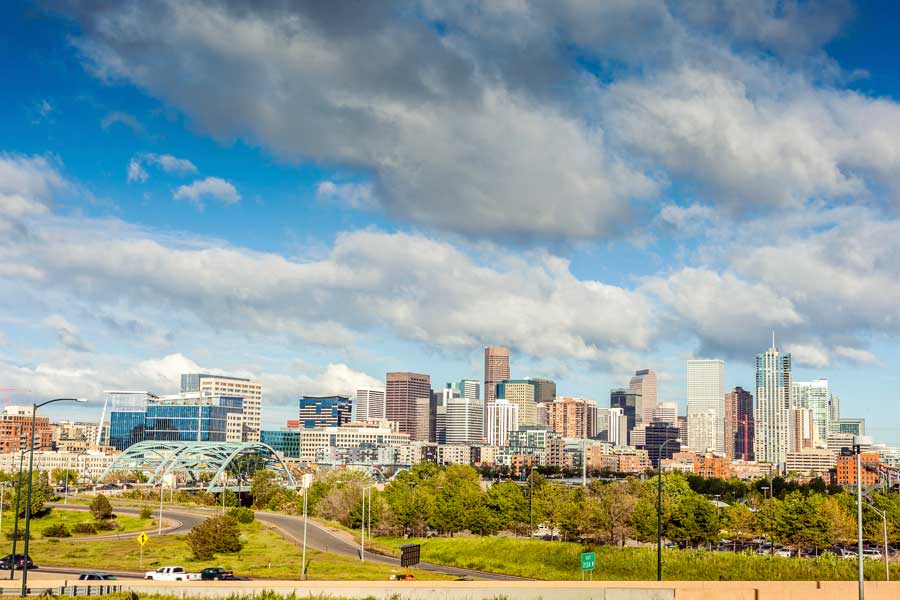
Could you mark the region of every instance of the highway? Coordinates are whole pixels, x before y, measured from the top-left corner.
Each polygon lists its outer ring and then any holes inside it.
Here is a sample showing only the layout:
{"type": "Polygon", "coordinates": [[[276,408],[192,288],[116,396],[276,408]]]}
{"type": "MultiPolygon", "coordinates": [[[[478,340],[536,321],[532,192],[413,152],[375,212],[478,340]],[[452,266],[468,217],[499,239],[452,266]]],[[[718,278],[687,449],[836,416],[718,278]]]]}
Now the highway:
{"type": "MultiPolygon", "coordinates": [[[[307,547],[320,551],[359,558],[359,545],[351,542],[329,531],[310,518],[307,528],[307,547]]],[[[176,525],[163,530],[163,534],[185,534],[207,517],[220,513],[217,509],[163,507],[163,518],[177,521],[176,525]]],[[[287,539],[300,547],[303,539],[303,518],[284,514],[256,511],[256,519],[276,529],[287,539]]],[[[422,562],[416,568],[463,578],[498,581],[516,581],[524,578],[422,562]]],[[[366,559],[400,568],[400,559],[383,555],[366,550],[366,559]]],[[[116,502],[114,509],[116,513],[132,515],[137,515],[140,511],[139,507],[124,506],[116,502]]],[[[75,504],[68,505],[52,504],[53,508],[68,510],[89,510],[88,506],[75,504]]],[[[125,535],[136,535],[132,532],[128,534],[118,534],[77,538],[82,541],[100,540],[125,535]]],[[[43,571],[65,574],[81,572],[85,569],[70,569],[48,568],[43,571]]],[[[156,529],[145,532],[149,535],[156,535],[156,529]]],[[[121,576],[127,576],[129,572],[122,571],[121,576]]],[[[153,514],[158,516],[158,507],[153,514]]]]}

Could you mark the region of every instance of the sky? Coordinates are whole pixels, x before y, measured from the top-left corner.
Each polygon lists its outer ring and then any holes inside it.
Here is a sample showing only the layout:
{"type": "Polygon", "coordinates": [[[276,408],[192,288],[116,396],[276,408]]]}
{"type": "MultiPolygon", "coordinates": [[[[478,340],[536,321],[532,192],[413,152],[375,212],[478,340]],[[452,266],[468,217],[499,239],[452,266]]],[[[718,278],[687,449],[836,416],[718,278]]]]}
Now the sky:
{"type": "Polygon", "coordinates": [[[684,403],[687,358],[725,359],[727,385],[753,389],[755,356],[772,343],[793,355],[795,380],[828,379],[846,417],[864,417],[875,440],[900,445],[897,399],[900,320],[900,80],[894,59],[900,52],[900,15],[875,2],[712,1],[398,2],[176,1],[135,2],[3,2],[0,8],[0,382],[1,403],[27,403],[57,396],[86,397],[86,406],[52,405],[45,410],[54,418],[98,419],[105,389],[144,389],[160,394],[177,392],[180,373],[200,371],[251,377],[264,383],[263,426],[282,426],[303,394],[350,393],[394,370],[430,373],[434,385],[483,375],[483,345],[509,346],[513,377],[542,376],[557,380],[559,394],[608,401],[609,388],[624,386],[635,369],[652,368],[661,376],[660,400],[684,403]]]}

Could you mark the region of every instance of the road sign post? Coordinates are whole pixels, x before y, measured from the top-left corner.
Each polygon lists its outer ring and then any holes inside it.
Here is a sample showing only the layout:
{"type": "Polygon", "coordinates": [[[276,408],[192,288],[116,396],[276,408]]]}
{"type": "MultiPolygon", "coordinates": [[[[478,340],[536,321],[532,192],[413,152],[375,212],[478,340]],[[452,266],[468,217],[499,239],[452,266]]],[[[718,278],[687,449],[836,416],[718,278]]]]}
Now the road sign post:
{"type": "Polygon", "coordinates": [[[582,580],[584,580],[584,575],[586,571],[590,573],[590,579],[592,582],[592,573],[595,568],[595,561],[596,557],[595,552],[585,552],[581,554],[581,560],[582,580]]]}
{"type": "Polygon", "coordinates": [[[404,579],[408,581],[415,579],[410,573],[410,567],[414,566],[420,562],[420,544],[405,544],[400,547],[401,551],[401,566],[405,568],[405,572],[404,579]]]}
{"type": "Polygon", "coordinates": [[[140,548],[140,553],[139,564],[142,568],[143,550],[144,546],[149,539],[149,538],[145,532],[141,532],[136,538],[136,539],[139,544],[140,548]]]}

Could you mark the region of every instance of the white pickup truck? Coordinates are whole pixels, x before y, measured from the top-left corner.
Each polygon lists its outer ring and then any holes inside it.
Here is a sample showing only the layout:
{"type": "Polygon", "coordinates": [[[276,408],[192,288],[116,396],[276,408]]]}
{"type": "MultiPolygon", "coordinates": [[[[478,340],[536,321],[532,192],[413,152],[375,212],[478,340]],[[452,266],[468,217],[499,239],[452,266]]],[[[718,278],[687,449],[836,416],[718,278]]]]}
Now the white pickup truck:
{"type": "Polygon", "coordinates": [[[201,573],[190,573],[185,571],[183,567],[179,566],[162,567],[154,571],[145,572],[144,578],[149,580],[162,581],[189,581],[202,580],[201,573]]]}

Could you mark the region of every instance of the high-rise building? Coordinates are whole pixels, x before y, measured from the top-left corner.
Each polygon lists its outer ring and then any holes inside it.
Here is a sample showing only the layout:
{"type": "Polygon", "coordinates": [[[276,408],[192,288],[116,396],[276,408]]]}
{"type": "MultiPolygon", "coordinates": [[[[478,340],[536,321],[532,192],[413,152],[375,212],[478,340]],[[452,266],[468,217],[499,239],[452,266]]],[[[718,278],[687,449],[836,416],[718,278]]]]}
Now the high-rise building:
{"type": "Polygon", "coordinates": [[[792,381],[791,400],[792,408],[808,409],[812,411],[815,435],[814,443],[816,447],[825,447],[827,443],[827,436],[830,431],[831,411],[828,379],[819,379],[815,381],[806,382],[792,381]]]}
{"type": "Polygon", "coordinates": [[[631,443],[631,433],[635,426],[636,422],[636,414],[637,407],[640,402],[640,394],[634,388],[617,388],[610,391],[610,408],[620,408],[626,421],[626,426],[628,434],[627,438],[624,442],[626,446],[631,443]]]}
{"type": "Polygon", "coordinates": [[[775,346],[773,335],[773,344],[766,352],[757,355],[756,375],[755,434],[754,440],[756,461],[766,462],[776,465],[783,465],[788,451],[790,395],[792,386],[791,355],[787,353],[780,353],[775,346]]]}
{"type": "Polygon", "coordinates": [[[699,452],[713,451],[723,453],[725,449],[724,406],[724,361],[716,359],[693,359],[687,361],[687,392],[688,446],[693,450],[699,452]]]}
{"type": "Polygon", "coordinates": [[[557,387],[555,382],[549,379],[541,378],[530,378],[534,383],[536,387],[536,403],[547,403],[554,402],[557,397],[557,387]]]}
{"type": "Polygon", "coordinates": [[[351,421],[352,413],[352,404],[349,397],[337,395],[327,396],[304,396],[299,401],[299,420],[302,428],[339,427],[351,421]]]}
{"type": "Polygon", "coordinates": [[[597,430],[599,439],[610,442],[615,447],[622,447],[627,445],[628,432],[627,427],[627,420],[621,408],[597,408],[597,430]]]}
{"type": "Polygon", "coordinates": [[[570,398],[566,397],[546,404],[548,411],[548,426],[550,430],[560,434],[564,437],[577,438],[593,438],[597,433],[597,407],[594,401],[581,398],[570,398]]]}
{"type": "Polygon", "coordinates": [[[738,386],[725,395],[725,405],[724,410],[725,420],[724,424],[725,436],[725,454],[730,459],[739,459],[745,461],[754,461],[754,444],[753,397],[751,393],[738,386]]]}
{"type": "Polygon", "coordinates": [[[675,440],[679,439],[679,428],[674,424],[670,422],[653,422],[646,425],[645,432],[645,441],[644,448],[647,450],[650,461],[654,469],[659,469],[659,460],[666,459],[670,459],[675,453],[680,451],[680,444],[671,440],[675,440]]]}
{"type": "Polygon", "coordinates": [[[198,391],[207,396],[238,397],[243,398],[244,431],[243,440],[251,442],[260,441],[262,390],[262,384],[246,378],[207,374],[182,374],[181,379],[181,393],[198,391]]]}
{"type": "Polygon", "coordinates": [[[509,434],[513,431],[518,431],[519,427],[518,406],[502,398],[497,398],[488,409],[488,420],[486,424],[488,444],[492,446],[507,446],[509,442],[509,434]]]}
{"type": "Polygon", "coordinates": [[[359,388],[356,394],[356,421],[371,421],[385,419],[386,402],[385,401],[385,390],[377,388],[359,388]]]}
{"type": "Polygon", "coordinates": [[[840,412],[840,398],[836,395],[832,395],[829,402],[829,417],[831,422],[837,421],[841,419],[840,412]]]}
{"type": "Polygon", "coordinates": [[[488,346],[484,348],[484,397],[486,408],[495,399],[495,384],[500,381],[510,379],[510,354],[508,348],[488,346]]]}
{"type": "Polygon", "coordinates": [[[503,398],[518,407],[519,426],[529,426],[538,424],[536,399],[537,395],[537,387],[533,380],[508,380],[498,381],[495,385],[495,399],[503,398]]]}
{"type": "Polygon", "coordinates": [[[299,458],[300,454],[300,430],[296,429],[285,428],[276,430],[261,430],[261,442],[267,445],[277,452],[288,458],[299,458]]]}
{"type": "Polygon", "coordinates": [[[478,380],[464,379],[452,384],[447,383],[448,387],[452,387],[457,397],[467,398],[473,400],[481,400],[481,395],[480,390],[481,384],[478,380]]]}
{"type": "Polygon", "coordinates": [[[218,396],[206,395],[202,390],[162,396],[147,401],[144,423],[144,439],[152,441],[211,441],[226,442],[228,435],[229,414],[242,414],[243,398],[239,396],[218,396]]]}
{"type": "Polygon", "coordinates": [[[861,436],[865,435],[865,418],[842,418],[832,422],[830,425],[832,433],[840,433],[861,436]]]}
{"type": "Polygon", "coordinates": [[[484,414],[483,401],[466,397],[455,397],[447,401],[446,410],[446,444],[452,444],[473,445],[482,443],[484,428],[483,418],[484,414]]]}
{"type": "Polygon", "coordinates": [[[144,440],[144,431],[147,402],[157,397],[145,391],[107,391],[104,414],[109,407],[109,427],[108,444],[118,450],[124,450],[134,444],[144,440]]]}
{"type": "Polygon", "coordinates": [[[813,410],[808,408],[791,408],[789,411],[789,429],[788,452],[792,453],[814,448],[816,435],[813,410]]]}
{"type": "Polygon", "coordinates": [[[430,375],[407,372],[387,372],[386,377],[386,419],[397,423],[399,432],[409,434],[411,441],[428,441],[429,435],[429,412],[431,392],[430,375]]]}
{"type": "Polygon", "coordinates": [[[643,369],[637,371],[630,381],[629,387],[635,389],[640,395],[640,402],[636,409],[636,421],[638,424],[643,423],[650,423],[657,406],[657,374],[651,370],[647,369],[643,369]]]}
{"type": "Polygon", "coordinates": [[[0,452],[16,452],[25,450],[30,448],[29,440],[31,436],[32,426],[34,426],[34,450],[49,450],[52,445],[52,437],[49,417],[37,416],[32,421],[33,407],[29,406],[6,406],[0,416],[0,452]]]}
{"type": "Polygon", "coordinates": [[[677,422],[677,403],[673,402],[658,402],[651,421],[658,422],[666,422],[674,424],[677,422]]]}

